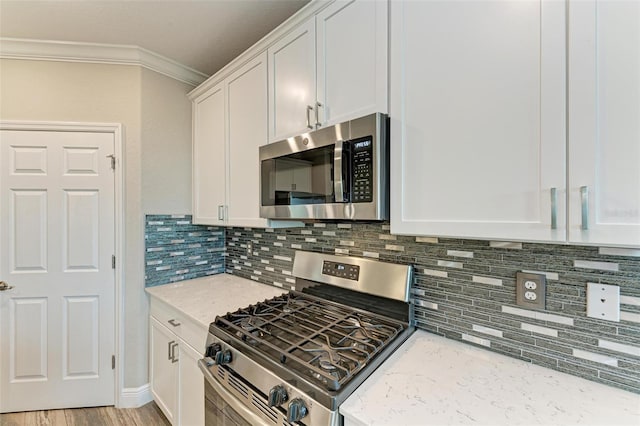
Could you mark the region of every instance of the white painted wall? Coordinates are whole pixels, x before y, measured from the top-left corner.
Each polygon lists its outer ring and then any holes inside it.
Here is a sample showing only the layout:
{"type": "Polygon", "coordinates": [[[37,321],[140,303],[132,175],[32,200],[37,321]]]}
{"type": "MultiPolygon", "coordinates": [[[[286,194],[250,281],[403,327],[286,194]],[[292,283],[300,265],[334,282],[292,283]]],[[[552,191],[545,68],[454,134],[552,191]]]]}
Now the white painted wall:
{"type": "Polygon", "coordinates": [[[190,167],[191,145],[191,110],[186,94],[192,87],[138,66],[0,59],[0,120],[99,122],[122,123],[124,127],[125,179],[125,298],[125,356],[124,365],[125,387],[138,387],[148,382],[147,354],[148,338],[148,304],[144,289],[144,213],[190,213],[191,193],[190,167]]]}

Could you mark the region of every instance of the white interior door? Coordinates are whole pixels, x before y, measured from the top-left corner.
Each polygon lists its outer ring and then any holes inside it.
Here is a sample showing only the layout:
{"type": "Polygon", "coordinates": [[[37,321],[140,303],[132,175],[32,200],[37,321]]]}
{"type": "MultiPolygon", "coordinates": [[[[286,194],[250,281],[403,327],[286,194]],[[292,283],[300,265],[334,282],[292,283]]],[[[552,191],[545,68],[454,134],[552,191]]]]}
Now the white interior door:
{"type": "Polygon", "coordinates": [[[114,351],[114,312],[115,276],[111,261],[114,250],[114,175],[108,155],[114,154],[114,133],[2,130],[0,134],[0,279],[15,287],[11,290],[0,292],[0,412],[8,412],[114,404],[114,371],[111,364],[114,351]]]}

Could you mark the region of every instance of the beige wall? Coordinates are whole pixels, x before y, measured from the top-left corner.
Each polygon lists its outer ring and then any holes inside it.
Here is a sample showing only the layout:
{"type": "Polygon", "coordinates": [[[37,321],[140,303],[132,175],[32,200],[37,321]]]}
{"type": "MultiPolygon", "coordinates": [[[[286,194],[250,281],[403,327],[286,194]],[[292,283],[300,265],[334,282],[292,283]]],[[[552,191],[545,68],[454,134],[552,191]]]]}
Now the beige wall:
{"type": "Polygon", "coordinates": [[[142,69],[141,103],[142,137],[143,152],[142,159],[142,184],[143,210],[145,214],[191,214],[191,104],[186,95],[193,87],[147,69],[142,69]]]}
{"type": "Polygon", "coordinates": [[[0,64],[0,120],[58,121],[120,123],[124,126],[125,197],[125,256],[124,319],[125,357],[124,361],[125,387],[138,387],[148,382],[147,348],[148,344],[148,303],[144,288],[144,216],[145,212],[168,213],[190,213],[190,173],[191,139],[190,106],[185,95],[192,87],[137,66],[1,59],[0,64]]]}

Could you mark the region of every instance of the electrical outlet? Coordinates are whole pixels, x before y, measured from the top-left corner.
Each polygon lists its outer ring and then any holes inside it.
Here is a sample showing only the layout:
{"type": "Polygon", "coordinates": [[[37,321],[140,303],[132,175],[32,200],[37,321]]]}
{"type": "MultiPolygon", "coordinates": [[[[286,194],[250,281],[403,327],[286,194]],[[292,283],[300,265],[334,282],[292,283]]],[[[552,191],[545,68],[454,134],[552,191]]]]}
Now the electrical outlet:
{"type": "Polygon", "coordinates": [[[594,283],[587,283],[587,316],[600,319],[619,322],[620,320],[620,303],[619,286],[594,283]]]}
{"type": "Polygon", "coordinates": [[[516,301],[517,305],[532,309],[537,309],[544,310],[546,307],[546,275],[519,272],[516,275],[516,301]]]}

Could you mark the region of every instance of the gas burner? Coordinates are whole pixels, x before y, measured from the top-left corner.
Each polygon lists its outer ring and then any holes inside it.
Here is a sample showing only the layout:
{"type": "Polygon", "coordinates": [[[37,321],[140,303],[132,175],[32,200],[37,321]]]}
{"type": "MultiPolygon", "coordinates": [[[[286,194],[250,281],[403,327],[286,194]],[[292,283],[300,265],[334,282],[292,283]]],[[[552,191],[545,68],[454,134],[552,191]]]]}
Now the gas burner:
{"type": "Polygon", "coordinates": [[[240,327],[247,331],[252,332],[258,328],[262,328],[266,325],[266,320],[258,316],[254,316],[248,317],[242,319],[239,323],[240,327]]]}
{"type": "Polygon", "coordinates": [[[324,352],[319,356],[318,361],[321,368],[328,371],[332,371],[336,369],[336,364],[341,361],[341,356],[335,351],[329,349],[324,352]]]}
{"type": "MultiPolygon", "coordinates": [[[[371,341],[371,339],[368,334],[366,329],[355,329],[350,335],[352,338],[357,340],[360,342],[367,343],[371,341]]],[[[352,346],[355,346],[359,343],[355,342],[352,346]]]]}
{"type": "Polygon", "coordinates": [[[307,303],[301,300],[290,298],[289,298],[286,303],[282,309],[284,313],[290,313],[294,311],[307,305],[307,303]]]}

